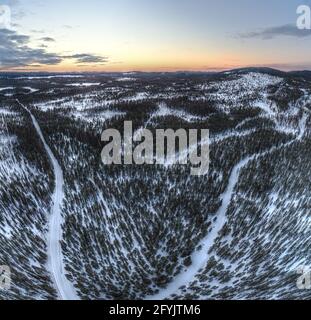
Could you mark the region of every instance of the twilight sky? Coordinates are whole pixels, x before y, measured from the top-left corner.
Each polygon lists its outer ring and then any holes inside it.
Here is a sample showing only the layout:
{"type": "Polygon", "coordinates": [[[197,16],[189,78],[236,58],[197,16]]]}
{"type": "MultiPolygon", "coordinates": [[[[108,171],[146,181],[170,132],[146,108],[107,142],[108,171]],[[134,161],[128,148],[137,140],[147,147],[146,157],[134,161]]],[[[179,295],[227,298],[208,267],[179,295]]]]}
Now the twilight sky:
{"type": "Polygon", "coordinates": [[[90,0],[86,1],[72,0],[0,0],[0,4],[9,5],[12,12],[11,25],[10,29],[0,29],[0,70],[61,71],[154,71],[199,70],[205,71],[229,69],[246,66],[267,66],[285,70],[302,69],[311,69],[311,31],[302,31],[297,29],[296,24],[297,17],[296,10],[299,5],[306,4],[311,6],[311,0],[186,0],[90,0]]]}

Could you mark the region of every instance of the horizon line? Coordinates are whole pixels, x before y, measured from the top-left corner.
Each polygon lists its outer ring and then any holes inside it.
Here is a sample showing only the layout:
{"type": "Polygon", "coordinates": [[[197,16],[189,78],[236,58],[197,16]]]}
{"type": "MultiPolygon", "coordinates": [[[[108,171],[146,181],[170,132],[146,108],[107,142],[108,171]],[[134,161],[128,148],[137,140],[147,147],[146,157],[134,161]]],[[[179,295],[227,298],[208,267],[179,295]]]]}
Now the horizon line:
{"type": "Polygon", "coordinates": [[[261,67],[255,66],[251,66],[247,67],[240,67],[229,69],[222,69],[221,71],[211,70],[190,70],[192,69],[169,71],[149,71],[145,70],[145,71],[140,70],[122,71],[96,71],[92,70],[86,71],[48,71],[44,70],[40,71],[18,70],[10,70],[6,71],[4,70],[0,70],[0,74],[14,74],[12,73],[19,74],[17,73],[23,74],[27,73],[38,74],[84,74],[90,73],[95,74],[117,74],[124,73],[122,74],[141,73],[172,73],[170,74],[177,73],[219,73],[250,69],[268,69],[272,70],[286,73],[295,72],[311,72],[311,69],[302,69],[284,70],[276,68],[271,67],[259,66],[261,67]]]}

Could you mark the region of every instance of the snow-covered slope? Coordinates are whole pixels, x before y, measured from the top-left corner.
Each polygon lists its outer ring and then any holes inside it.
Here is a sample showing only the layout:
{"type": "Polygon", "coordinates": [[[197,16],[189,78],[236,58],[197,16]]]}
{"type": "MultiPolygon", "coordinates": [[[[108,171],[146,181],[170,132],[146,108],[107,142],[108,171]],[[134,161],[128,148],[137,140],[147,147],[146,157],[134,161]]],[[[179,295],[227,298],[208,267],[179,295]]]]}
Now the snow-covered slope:
{"type": "Polygon", "coordinates": [[[0,298],[127,299],[163,299],[168,298],[191,299],[294,299],[310,297],[309,291],[298,290],[296,283],[298,266],[308,265],[311,257],[308,249],[310,193],[310,153],[311,93],[309,80],[260,72],[239,71],[213,76],[136,75],[129,79],[119,76],[81,76],[80,84],[97,84],[77,86],[78,80],[64,77],[41,80],[31,79],[16,80],[16,87],[36,88],[31,92],[14,92],[12,97],[5,96],[11,83],[1,83],[0,130],[0,248],[0,263],[11,266],[14,276],[11,292],[0,292],[0,298]],[[189,166],[170,165],[162,166],[103,166],[99,155],[103,146],[99,139],[104,128],[123,128],[124,120],[132,120],[136,138],[145,126],[151,130],[162,128],[210,129],[210,143],[211,165],[207,176],[195,177],[189,176],[189,166]],[[30,111],[31,116],[16,101],[16,97],[30,111]]]}

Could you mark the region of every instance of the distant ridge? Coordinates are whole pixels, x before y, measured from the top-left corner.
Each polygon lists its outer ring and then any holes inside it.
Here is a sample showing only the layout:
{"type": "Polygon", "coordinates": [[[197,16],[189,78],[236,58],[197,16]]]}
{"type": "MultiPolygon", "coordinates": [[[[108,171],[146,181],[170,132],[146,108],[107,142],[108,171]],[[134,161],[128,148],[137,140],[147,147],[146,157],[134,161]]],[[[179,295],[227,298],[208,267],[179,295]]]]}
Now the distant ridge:
{"type": "Polygon", "coordinates": [[[311,71],[307,70],[303,70],[305,71],[296,71],[288,72],[292,75],[296,77],[305,78],[303,79],[311,80],[311,71]]]}
{"type": "Polygon", "coordinates": [[[234,69],[227,71],[221,72],[222,74],[230,72],[231,73],[242,73],[242,74],[251,72],[268,74],[276,76],[280,76],[283,77],[289,74],[287,72],[272,68],[266,67],[248,67],[246,68],[242,68],[234,69]]]}
{"type": "Polygon", "coordinates": [[[154,75],[163,76],[177,75],[178,77],[187,76],[219,76],[221,77],[230,74],[243,74],[251,72],[267,74],[275,76],[283,77],[287,77],[291,76],[297,78],[297,77],[302,78],[307,80],[311,80],[311,70],[304,70],[290,71],[288,72],[268,67],[246,67],[244,68],[240,68],[221,71],[186,71],[188,70],[180,71],[176,71],[168,72],[170,71],[156,72],[133,71],[131,72],[24,72],[26,71],[20,72],[0,72],[0,78],[16,78],[43,77],[73,77],[100,76],[115,76],[126,75],[146,77],[154,75]]]}

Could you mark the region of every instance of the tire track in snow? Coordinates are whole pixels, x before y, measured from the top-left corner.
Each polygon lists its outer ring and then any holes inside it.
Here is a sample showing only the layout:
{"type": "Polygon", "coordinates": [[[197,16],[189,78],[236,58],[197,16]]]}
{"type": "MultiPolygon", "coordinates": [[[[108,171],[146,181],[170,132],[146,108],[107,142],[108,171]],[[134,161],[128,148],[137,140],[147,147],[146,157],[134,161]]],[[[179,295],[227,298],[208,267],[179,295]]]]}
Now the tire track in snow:
{"type": "Polygon", "coordinates": [[[62,239],[62,223],[63,221],[61,211],[61,206],[64,197],[63,188],[64,183],[63,172],[58,162],[47,143],[43,135],[40,127],[36,119],[27,107],[25,107],[17,98],[17,102],[30,116],[33,124],[43,144],[52,165],[55,179],[55,189],[52,198],[53,204],[51,214],[49,220],[48,243],[47,242],[48,250],[48,264],[49,268],[55,288],[57,291],[59,299],[64,300],[77,300],[79,299],[72,283],[66,278],[62,251],[60,242],[62,239]]]}

